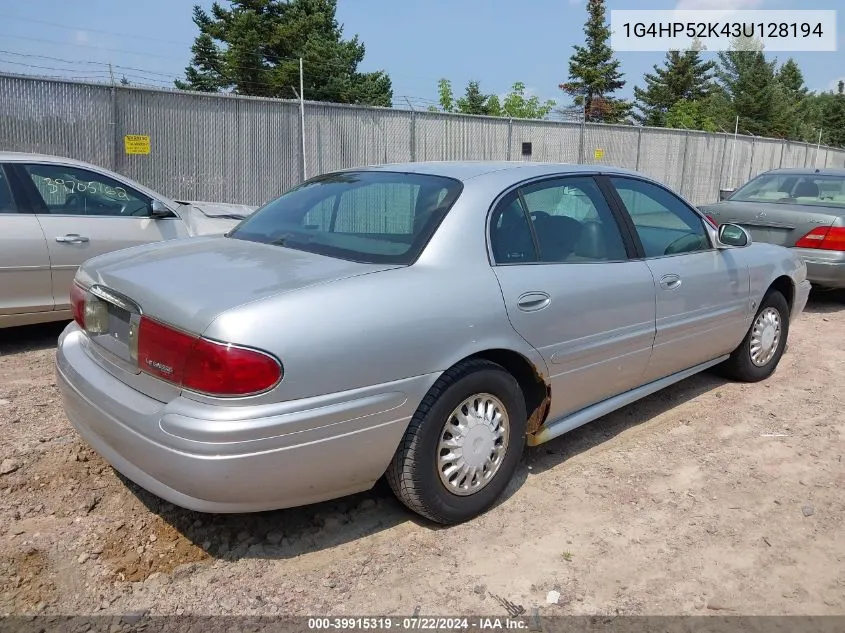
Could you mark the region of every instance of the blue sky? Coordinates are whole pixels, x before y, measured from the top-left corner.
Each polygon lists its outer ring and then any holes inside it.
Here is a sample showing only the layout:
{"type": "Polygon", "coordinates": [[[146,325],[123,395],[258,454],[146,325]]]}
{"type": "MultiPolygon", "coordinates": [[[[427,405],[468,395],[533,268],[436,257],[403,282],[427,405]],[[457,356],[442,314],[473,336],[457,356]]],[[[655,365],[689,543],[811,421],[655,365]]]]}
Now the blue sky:
{"type": "MultiPolygon", "coordinates": [[[[393,80],[395,100],[403,103],[405,95],[422,108],[437,98],[436,81],[441,77],[449,77],[459,92],[470,78],[480,80],[483,91],[504,94],[514,81],[523,81],[531,92],[568,106],[569,101],[556,87],[567,78],[572,45],[583,40],[582,28],[586,15],[585,0],[426,0],[417,3],[403,0],[339,0],[338,16],[347,37],[357,33],[368,49],[362,70],[385,69],[393,80]]],[[[170,85],[173,77],[181,76],[197,31],[190,18],[194,0],[76,0],[29,0],[19,3],[3,2],[0,8],[0,71],[108,79],[108,63],[114,64],[116,76],[125,74],[133,83],[170,85]]],[[[841,0],[652,0],[608,0],[608,9],[670,9],[682,4],[684,8],[838,9],[841,0]]],[[[845,30],[839,15],[839,51],[832,53],[794,53],[811,90],[829,90],[845,72],[845,30]]],[[[634,84],[641,84],[642,75],[663,58],[663,53],[617,53],[628,81],[622,95],[631,96],[634,84]]],[[[210,0],[199,0],[201,5],[210,6],[210,0]]]]}

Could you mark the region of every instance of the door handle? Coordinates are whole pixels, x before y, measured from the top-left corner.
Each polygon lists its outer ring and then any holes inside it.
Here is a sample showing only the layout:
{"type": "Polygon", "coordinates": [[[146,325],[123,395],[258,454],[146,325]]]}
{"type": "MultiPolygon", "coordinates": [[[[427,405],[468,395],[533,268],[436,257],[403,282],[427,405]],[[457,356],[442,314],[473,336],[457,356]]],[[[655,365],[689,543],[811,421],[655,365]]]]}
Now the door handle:
{"type": "Polygon", "coordinates": [[[89,242],[89,237],[77,234],[65,234],[67,235],[55,237],[56,242],[65,243],[82,243],[89,242]]]}
{"type": "Polygon", "coordinates": [[[517,301],[517,305],[520,310],[528,312],[537,311],[546,307],[550,304],[551,300],[550,296],[546,293],[542,292],[528,292],[520,296],[517,301]]]}
{"type": "Polygon", "coordinates": [[[667,274],[660,278],[659,284],[661,288],[669,290],[675,289],[681,286],[682,282],[681,278],[676,274],[667,274]]]}

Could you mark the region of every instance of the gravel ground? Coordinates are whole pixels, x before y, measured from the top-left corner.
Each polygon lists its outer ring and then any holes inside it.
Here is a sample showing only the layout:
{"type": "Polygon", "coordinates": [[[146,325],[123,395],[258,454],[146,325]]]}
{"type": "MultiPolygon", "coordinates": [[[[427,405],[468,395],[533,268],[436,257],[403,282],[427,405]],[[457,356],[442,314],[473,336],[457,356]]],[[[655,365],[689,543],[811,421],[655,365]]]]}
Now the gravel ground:
{"type": "Polygon", "coordinates": [[[492,511],[469,523],[444,530],[405,512],[382,483],[367,493],[329,503],[256,515],[202,515],[166,504],[120,477],[78,438],[64,416],[53,376],[54,346],[61,324],[0,331],[0,531],[0,613],[292,614],[505,615],[520,608],[542,614],[845,614],[845,465],[842,460],[845,425],[845,303],[829,295],[812,296],[807,311],[791,330],[789,349],[774,377],[757,385],[731,384],[709,373],[694,377],[536,449],[529,449],[504,499],[492,511]],[[547,603],[550,590],[561,594],[557,604],[547,603]]]}

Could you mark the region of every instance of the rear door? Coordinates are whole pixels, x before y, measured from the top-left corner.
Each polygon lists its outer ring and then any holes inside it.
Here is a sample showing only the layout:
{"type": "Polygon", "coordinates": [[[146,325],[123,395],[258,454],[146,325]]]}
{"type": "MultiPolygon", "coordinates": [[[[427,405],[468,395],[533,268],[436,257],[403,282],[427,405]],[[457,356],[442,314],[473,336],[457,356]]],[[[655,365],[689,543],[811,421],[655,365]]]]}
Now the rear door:
{"type": "Polygon", "coordinates": [[[638,248],[652,273],[656,296],[656,334],[653,351],[645,375],[645,381],[650,382],[714,359],[733,350],[745,334],[750,316],[750,276],[748,267],[734,250],[717,250],[712,243],[701,216],[671,191],[654,183],[631,177],[609,176],[608,180],[618,196],[618,201],[630,217],[638,248]]]}
{"type": "Polygon", "coordinates": [[[655,293],[652,275],[644,261],[631,261],[623,232],[593,176],[566,176],[529,183],[506,194],[495,207],[490,220],[490,240],[495,273],[499,281],[510,320],[516,331],[541,353],[549,369],[553,396],[549,419],[559,418],[639,385],[651,352],[655,326],[655,293]]]}
{"type": "Polygon", "coordinates": [[[28,187],[30,196],[36,203],[36,216],[43,230],[49,252],[53,295],[56,309],[68,309],[70,304],[69,291],[77,269],[84,261],[100,254],[147,243],[188,236],[188,231],[183,221],[175,214],[167,218],[151,218],[151,197],[107,176],[90,170],[56,164],[29,163],[16,166],[19,179],[28,187]]]}
{"type": "Polygon", "coordinates": [[[38,220],[28,207],[26,197],[13,185],[6,167],[0,165],[0,315],[16,314],[49,311],[53,309],[53,299],[49,256],[46,240],[38,220]]]}

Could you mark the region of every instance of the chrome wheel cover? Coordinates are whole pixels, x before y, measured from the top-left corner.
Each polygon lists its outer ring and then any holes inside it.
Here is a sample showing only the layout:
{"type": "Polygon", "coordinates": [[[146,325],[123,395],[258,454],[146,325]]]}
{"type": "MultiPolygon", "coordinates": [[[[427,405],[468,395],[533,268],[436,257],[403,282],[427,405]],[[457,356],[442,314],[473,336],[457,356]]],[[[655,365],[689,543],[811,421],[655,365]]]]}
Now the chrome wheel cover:
{"type": "Polygon", "coordinates": [[[441,431],[437,447],[436,464],[440,480],[449,492],[461,496],[472,495],[485,487],[494,477],[501,466],[507,451],[509,439],[509,417],[506,409],[499,399],[489,393],[480,393],[465,399],[448,417],[441,431]]]}
{"type": "Polygon", "coordinates": [[[782,332],[782,324],[780,312],[772,307],[767,307],[756,317],[751,329],[750,346],[750,357],[755,366],[762,367],[769,363],[775,355],[780,343],[782,332]]]}

